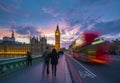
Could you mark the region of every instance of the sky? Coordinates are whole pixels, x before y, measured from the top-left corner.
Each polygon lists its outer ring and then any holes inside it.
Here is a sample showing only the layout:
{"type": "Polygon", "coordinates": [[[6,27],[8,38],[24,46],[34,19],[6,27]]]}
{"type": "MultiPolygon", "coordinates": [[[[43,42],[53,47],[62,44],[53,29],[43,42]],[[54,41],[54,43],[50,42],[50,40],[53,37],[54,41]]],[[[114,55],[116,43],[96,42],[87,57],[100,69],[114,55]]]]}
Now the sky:
{"type": "Polygon", "coordinates": [[[43,35],[47,36],[48,42],[50,44],[55,44],[55,37],[54,33],[57,25],[58,23],[61,34],[61,47],[68,47],[71,43],[74,40],[83,32],[87,30],[92,31],[99,31],[103,33],[99,36],[106,38],[104,39],[111,39],[120,38],[120,0],[0,0],[0,39],[2,39],[4,35],[5,36],[11,36],[11,31],[13,30],[15,31],[15,35],[16,41],[24,42],[29,43],[29,36],[32,35],[38,36],[40,35],[45,36],[43,35]]]}

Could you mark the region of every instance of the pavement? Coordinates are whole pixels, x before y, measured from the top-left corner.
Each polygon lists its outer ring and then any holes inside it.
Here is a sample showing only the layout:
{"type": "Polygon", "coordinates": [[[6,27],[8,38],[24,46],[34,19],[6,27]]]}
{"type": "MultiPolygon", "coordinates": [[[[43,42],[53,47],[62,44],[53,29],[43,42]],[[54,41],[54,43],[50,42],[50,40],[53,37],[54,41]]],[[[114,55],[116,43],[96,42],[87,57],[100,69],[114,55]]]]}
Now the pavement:
{"type": "Polygon", "coordinates": [[[60,57],[59,60],[57,67],[57,71],[56,76],[52,75],[51,65],[51,63],[49,68],[50,72],[49,75],[45,74],[46,75],[42,75],[43,63],[42,61],[38,63],[33,65],[30,67],[25,68],[20,70],[21,71],[14,72],[8,75],[1,78],[0,79],[0,83],[72,83],[69,71],[67,65],[64,54],[63,56],[60,57]]]}

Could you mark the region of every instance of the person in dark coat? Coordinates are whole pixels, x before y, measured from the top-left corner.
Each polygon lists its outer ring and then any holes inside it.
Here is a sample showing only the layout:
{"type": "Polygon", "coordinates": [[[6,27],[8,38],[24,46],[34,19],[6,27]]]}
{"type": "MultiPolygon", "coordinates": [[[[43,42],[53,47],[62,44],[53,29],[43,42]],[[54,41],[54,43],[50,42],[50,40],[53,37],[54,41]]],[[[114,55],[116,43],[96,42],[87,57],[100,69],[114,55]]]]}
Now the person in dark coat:
{"type": "Polygon", "coordinates": [[[52,70],[52,74],[54,74],[56,76],[57,67],[59,55],[56,51],[56,49],[53,49],[51,54],[51,58],[52,70]]]}
{"type": "Polygon", "coordinates": [[[45,68],[48,76],[49,72],[49,66],[50,54],[49,47],[46,47],[45,51],[43,53],[44,64],[43,67],[43,76],[45,72],[45,68]]]}
{"type": "Polygon", "coordinates": [[[27,65],[30,66],[32,65],[32,57],[30,52],[28,50],[27,53],[27,65]]]}

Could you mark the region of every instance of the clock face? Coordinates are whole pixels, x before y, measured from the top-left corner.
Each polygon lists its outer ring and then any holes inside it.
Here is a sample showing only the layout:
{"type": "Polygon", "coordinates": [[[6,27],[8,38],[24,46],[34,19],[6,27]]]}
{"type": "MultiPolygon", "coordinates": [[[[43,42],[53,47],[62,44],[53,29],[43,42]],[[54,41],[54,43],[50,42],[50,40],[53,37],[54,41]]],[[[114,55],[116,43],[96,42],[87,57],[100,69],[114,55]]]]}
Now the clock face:
{"type": "Polygon", "coordinates": [[[56,35],[59,35],[59,33],[56,33],[56,35]]]}

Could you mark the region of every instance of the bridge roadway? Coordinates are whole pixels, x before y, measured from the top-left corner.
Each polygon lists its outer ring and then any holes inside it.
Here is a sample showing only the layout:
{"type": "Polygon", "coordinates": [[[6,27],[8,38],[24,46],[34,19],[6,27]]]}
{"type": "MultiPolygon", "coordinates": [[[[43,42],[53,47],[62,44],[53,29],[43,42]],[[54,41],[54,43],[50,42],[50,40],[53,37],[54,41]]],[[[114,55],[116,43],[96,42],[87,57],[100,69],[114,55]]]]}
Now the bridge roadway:
{"type": "Polygon", "coordinates": [[[48,75],[45,74],[43,77],[42,73],[43,63],[42,61],[37,64],[35,64],[30,67],[25,68],[19,71],[13,72],[13,73],[8,75],[1,78],[0,79],[0,83],[69,83],[73,82],[71,80],[69,71],[65,60],[65,56],[61,56],[59,59],[59,62],[57,66],[57,71],[56,78],[53,74],[52,76],[51,65],[50,66],[50,74],[48,75]]]}

